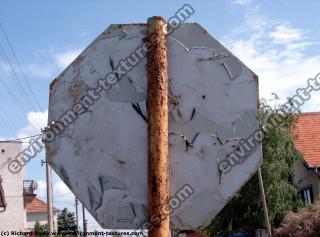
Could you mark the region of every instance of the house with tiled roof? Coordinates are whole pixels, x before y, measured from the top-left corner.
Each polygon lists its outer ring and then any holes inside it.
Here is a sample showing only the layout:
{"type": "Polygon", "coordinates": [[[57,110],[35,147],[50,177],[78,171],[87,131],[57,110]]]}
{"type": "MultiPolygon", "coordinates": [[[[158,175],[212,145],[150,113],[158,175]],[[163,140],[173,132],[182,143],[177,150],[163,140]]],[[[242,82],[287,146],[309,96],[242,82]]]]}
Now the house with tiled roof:
{"type": "MultiPolygon", "coordinates": [[[[26,220],[25,229],[28,230],[33,230],[36,223],[37,222],[42,225],[47,224],[47,204],[35,196],[25,202],[26,216],[26,220]]],[[[60,210],[54,207],[53,208],[53,227],[54,231],[57,231],[57,220],[59,211],[60,210]]]]}
{"type": "Polygon", "coordinates": [[[303,162],[296,162],[294,166],[295,174],[294,180],[295,185],[299,188],[302,199],[308,204],[310,204],[317,200],[320,200],[320,112],[313,112],[311,113],[303,113],[298,117],[297,124],[295,130],[296,135],[294,139],[294,143],[297,150],[303,157],[303,162]]]}

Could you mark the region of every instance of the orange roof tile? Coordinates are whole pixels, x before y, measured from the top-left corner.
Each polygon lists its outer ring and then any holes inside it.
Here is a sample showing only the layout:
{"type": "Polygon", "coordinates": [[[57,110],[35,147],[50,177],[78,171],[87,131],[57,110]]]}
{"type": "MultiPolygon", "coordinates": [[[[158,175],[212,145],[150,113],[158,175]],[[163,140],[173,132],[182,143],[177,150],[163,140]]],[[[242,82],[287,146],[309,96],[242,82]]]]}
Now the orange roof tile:
{"type": "Polygon", "coordinates": [[[301,113],[298,119],[297,124],[296,130],[297,134],[297,138],[294,139],[294,143],[298,151],[302,154],[304,159],[310,167],[320,166],[320,112],[312,112],[310,113],[301,113]]]}
{"type": "MultiPolygon", "coordinates": [[[[26,204],[26,209],[27,213],[42,212],[47,212],[47,204],[41,200],[35,197],[31,200],[31,201],[26,204]]],[[[60,210],[54,207],[53,206],[53,211],[56,212],[60,210]]]]}

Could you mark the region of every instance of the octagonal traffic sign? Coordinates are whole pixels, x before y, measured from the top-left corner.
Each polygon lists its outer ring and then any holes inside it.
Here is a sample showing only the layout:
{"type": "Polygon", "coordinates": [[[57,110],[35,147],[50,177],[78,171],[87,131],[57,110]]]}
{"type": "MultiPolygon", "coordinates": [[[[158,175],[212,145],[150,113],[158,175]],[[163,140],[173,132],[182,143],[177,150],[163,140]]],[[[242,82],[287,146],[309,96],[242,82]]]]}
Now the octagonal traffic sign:
{"type": "MultiPolygon", "coordinates": [[[[46,133],[47,145],[47,157],[55,171],[101,225],[106,228],[141,228],[147,221],[147,100],[147,84],[146,55],[148,48],[144,40],[147,28],[145,24],[129,24],[127,25],[111,25],[90,44],[50,85],[49,118],[49,128],[46,133]]],[[[203,228],[208,224],[257,170],[261,163],[261,141],[253,135],[259,130],[258,107],[258,85],[257,76],[198,24],[182,23],[179,27],[173,30],[167,38],[168,48],[169,106],[169,157],[170,195],[169,206],[163,208],[170,216],[170,221],[172,228],[181,230],[203,228]],[[246,142],[249,137],[252,142],[246,142]]]]}

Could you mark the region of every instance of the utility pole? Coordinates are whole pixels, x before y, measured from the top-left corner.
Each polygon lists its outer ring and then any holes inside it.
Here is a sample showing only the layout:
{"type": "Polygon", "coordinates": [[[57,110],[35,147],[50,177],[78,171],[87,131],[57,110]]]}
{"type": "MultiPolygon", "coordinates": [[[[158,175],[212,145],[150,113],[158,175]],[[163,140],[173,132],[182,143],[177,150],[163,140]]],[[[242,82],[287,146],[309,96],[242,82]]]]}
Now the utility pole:
{"type": "Polygon", "coordinates": [[[85,217],[85,208],[83,204],[82,203],[82,207],[83,221],[83,228],[84,236],[87,236],[87,223],[85,217]]]}
{"type": "Polygon", "coordinates": [[[168,66],[167,55],[166,22],[163,18],[155,16],[148,19],[147,24],[148,35],[147,40],[151,47],[147,54],[147,85],[148,89],[147,93],[148,109],[148,224],[148,237],[169,237],[170,232],[169,225],[169,213],[163,213],[163,205],[168,206],[169,196],[169,180],[168,139],[168,66]],[[156,222],[153,220],[162,220],[156,222]]]}
{"type": "Polygon", "coordinates": [[[79,227],[78,212],[78,200],[75,196],[75,206],[76,218],[76,222],[77,228],[76,226],[77,236],[79,236],[79,227]]]}
{"type": "Polygon", "coordinates": [[[264,214],[265,220],[265,224],[267,229],[268,237],[272,237],[271,227],[268,214],[268,210],[266,200],[265,194],[263,181],[262,177],[261,168],[259,167],[258,171],[259,185],[260,187],[261,197],[263,205],[264,214]]]}
{"type": "Polygon", "coordinates": [[[51,237],[52,237],[53,227],[53,222],[52,215],[53,217],[52,208],[52,175],[50,163],[49,159],[47,156],[46,163],[46,175],[47,193],[47,211],[48,229],[48,236],[51,237]]]}

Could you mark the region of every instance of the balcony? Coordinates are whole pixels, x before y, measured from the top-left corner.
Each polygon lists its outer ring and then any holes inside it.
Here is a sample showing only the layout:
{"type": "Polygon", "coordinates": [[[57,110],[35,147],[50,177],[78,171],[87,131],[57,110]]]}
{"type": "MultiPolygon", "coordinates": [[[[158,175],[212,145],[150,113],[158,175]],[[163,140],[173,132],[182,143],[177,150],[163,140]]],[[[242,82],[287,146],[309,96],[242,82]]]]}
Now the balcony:
{"type": "Polygon", "coordinates": [[[35,196],[37,195],[33,192],[37,189],[37,183],[33,180],[24,180],[23,183],[23,195],[26,196],[35,196]]]}

